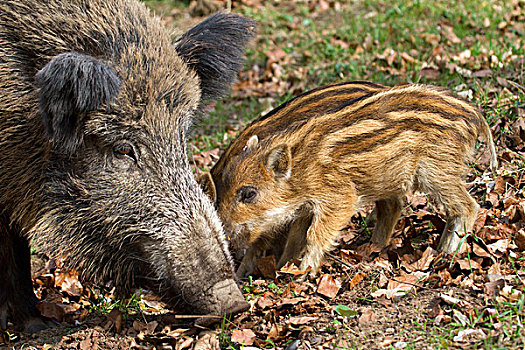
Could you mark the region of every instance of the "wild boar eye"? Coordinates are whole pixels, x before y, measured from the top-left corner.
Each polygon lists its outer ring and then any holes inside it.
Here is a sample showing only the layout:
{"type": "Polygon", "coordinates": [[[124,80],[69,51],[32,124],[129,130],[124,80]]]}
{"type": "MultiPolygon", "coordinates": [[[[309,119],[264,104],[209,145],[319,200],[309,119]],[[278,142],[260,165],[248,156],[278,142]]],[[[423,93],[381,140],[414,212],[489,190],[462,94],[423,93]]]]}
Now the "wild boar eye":
{"type": "Polygon", "coordinates": [[[134,161],[136,162],[137,161],[133,147],[129,144],[125,143],[117,145],[114,149],[114,153],[120,158],[125,157],[130,158],[134,161]]]}
{"type": "Polygon", "coordinates": [[[253,203],[255,200],[257,195],[257,191],[255,187],[249,186],[242,186],[238,191],[238,198],[240,202],[247,203],[253,203]]]}

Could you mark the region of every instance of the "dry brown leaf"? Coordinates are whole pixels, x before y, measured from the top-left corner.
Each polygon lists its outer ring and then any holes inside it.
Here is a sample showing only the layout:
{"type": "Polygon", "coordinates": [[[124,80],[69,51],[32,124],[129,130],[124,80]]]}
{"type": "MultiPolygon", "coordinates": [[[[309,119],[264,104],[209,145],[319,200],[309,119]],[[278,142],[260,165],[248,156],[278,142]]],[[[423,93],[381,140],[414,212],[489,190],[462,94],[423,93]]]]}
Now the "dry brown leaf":
{"type": "Polygon", "coordinates": [[[362,282],[367,275],[363,272],[359,272],[349,281],[348,286],[348,290],[352,290],[353,289],[362,282]]]}
{"type": "Polygon", "coordinates": [[[79,342],[79,346],[80,350],[95,350],[99,348],[98,343],[98,332],[94,330],[92,332],[87,335],[86,339],[83,340],[79,342]]]}
{"type": "Polygon", "coordinates": [[[412,272],[414,273],[398,276],[394,279],[389,280],[387,287],[387,289],[380,289],[370,294],[375,298],[379,298],[383,296],[388,299],[398,298],[404,296],[409,292],[417,288],[416,285],[421,282],[429,276],[429,274],[424,272],[418,271],[412,272]]]}
{"type": "Polygon", "coordinates": [[[296,297],[292,298],[283,298],[278,304],[279,308],[280,307],[287,305],[295,305],[301,302],[307,301],[308,299],[309,298],[299,297],[296,297]]]}
{"type": "Polygon", "coordinates": [[[524,229],[520,229],[516,235],[516,236],[514,241],[519,251],[524,251],[525,249],[525,231],[524,229]]]}
{"type": "Polygon", "coordinates": [[[484,288],[484,292],[487,296],[488,297],[492,299],[498,296],[499,292],[505,285],[505,280],[503,279],[497,279],[499,280],[492,281],[485,283],[484,288]]]}
{"type": "Polygon", "coordinates": [[[421,258],[417,261],[407,266],[407,270],[410,272],[415,271],[424,271],[428,270],[428,269],[434,260],[438,253],[433,249],[431,247],[427,247],[427,248],[423,253],[421,258]]]}
{"type": "Polygon", "coordinates": [[[282,273],[294,275],[302,275],[306,273],[311,269],[309,267],[307,271],[299,270],[299,269],[296,265],[291,262],[289,262],[278,271],[281,273],[282,273]]]}
{"type": "Polygon", "coordinates": [[[462,307],[471,306],[469,305],[471,304],[464,300],[456,298],[444,293],[440,293],[440,298],[446,303],[453,306],[456,305],[460,306],[458,307],[462,307]]]}
{"type": "Polygon", "coordinates": [[[263,296],[259,297],[257,301],[257,305],[263,310],[274,305],[275,302],[273,297],[274,297],[273,293],[265,293],[263,296]]]}
{"type": "Polygon", "coordinates": [[[509,247],[510,241],[509,239],[501,239],[491,244],[487,245],[487,247],[491,253],[495,255],[500,256],[506,253],[507,253],[509,247]]]}
{"type": "Polygon", "coordinates": [[[439,303],[436,303],[429,313],[428,314],[429,317],[431,318],[435,318],[440,315],[443,315],[443,311],[439,303]]]}
{"type": "Polygon", "coordinates": [[[197,339],[193,348],[193,350],[219,350],[220,348],[220,344],[217,332],[213,331],[204,331],[199,334],[199,335],[198,339],[197,339]]]}
{"type": "Polygon", "coordinates": [[[106,315],[107,317],[107,321],[104,327],[104,329],[108,330],[111,326],[114,326],[117,333],[120,333],[122,329],[122,322],[123,312],[117,309],[113,309],[106,315]]]}
{"type": "Polygon", "coordinates": [[[461,270],[479,270],[481,267],[481,265],[477,262],[475,260],[471,259],[464,258],[464,259],[457,260],[457,262],[459,265],[461,270]]]}
{"type": "Polygon", "coordinates": [[[291,324],[296,326],[301,325],[307,324],[318,319],[318,317],[304,316],[298,316],[294,317],[290,317],[289,322],[291,324]]]}
{"type": "Polygon", "coordinates": [[[480,329],[465,329],[459,331],[457,336],[456,336],[452,339],[456,342],[479,342],[486,338],[488,336],[480,329]]]}
{"type": "Polygon", "coordinates": [[[522,291],[515,289],[510,285],[506,285],[501,289],[500,294],[505,297],[510,301],[515,302],[519,300],[522,294],[522,291]]]}
{"type": "Polygon", "coordinates": [[[269,66],[273,63],[279,62],[280,61],[287,56],[286,52],[280,48],[276,48],[275,50],[267,51],[266,53],[267,59],[268,57],[267,64],[267,70],[269,70],[269,66]]]}
{"type": "Polygon", "coordinates": [[[482,69],[484,70],[480,70],[473,73],[473,77],[481,78],[486,77],[492,76],[493,72],[491,69],[482,69]]]}
{"type": "Polygon", "coordinates": [[[431,80],[435,80],[439,78],[441,74],[439,70],[430,68],[423,68],[420,73],[422,77],[424,77],[431,80]]]}
{"type": "Polygon", "coordinates": [[[372,242],[368,242],[358,247],[355,253],[359,256],[362,257],[368,257],[375,253],[381,252],[384,248],[384,247],[378,244],[372,242]]]}
{"type": "Polygon", "coordinates": [[[55,273],[55,286],[61,288],[65,292],[72,296],[80,296],[82,292],[82,286],[78,279],[79,275],[75,270],[70,270],[65,272],[56,270],[55,273]]]}
{"type": "Polygon", "coordinates": [[[490,211],[484,208],[480,208],[476,219],[473,226],[473,232],[479,232],[485,225],[487,218],[489,212],[490,211]]]}
{"type": "Polygon", "coordinates": [[[461,43],[461,41],[453,31],[453,28],[450,26],[446,25],[442,25],[442,28],[445,35],[448,41],[453,44],[457,44],[461,43]]]}
{"type": "Polygon", "coordinates": [[[267,279],[274,279],[276,276],[276,263],[275,256],[271,255],[262,258],[257,261],[254,271],[255,275],[259,275],[262,276],[267,279]]]}
{"type": "Polygon", "coordinates": [[[323,275],[318,285],[317,292],[318,293],[332,299],[336,296],[341,286],[341,282],[338,280],[333,278],[331,275],[327,274],[323,275]]]}
{"type": "Polygon", "coordinates": [[[383,60],[386,60],[388,66],[392,66],[393,63],[397,56],[397,52],[395,51],[391,48],[386,48],[383,53],[384,54],[377,54],[376,52],[376,57],[383,60]]]}
{"type": "Polygon", "coordinates": [[[195,163],[196,166],[200,168],[211,168],[219,158],[219,154],[220,148],[216,148],[208,151],[204,151],[194,155],[193,156],[192,158],[195,163]]]}
{"type": "Polygon", "coordinates": [[[287,329],[288,329],[286,325],[282,325],[274,323],[271,328],[268,334],[267,338],[273,341],[277,341],[281,339],[286,333],[287,329]]]}
{"type": "Polygon", "coordinates": [[[244,345],[253,345],[254,341],[256,338],[256,334],[250,329],[237,329],[232,331],[231,341],[237,343],[244,345]]]}
{"type": "Polygon", "coordinates": [[[401,55],[402,59],[403,59],[408,62],[410,63],[414,63],[416,60],[411,56],[407,53],[405,52],[404,51],[401,55]]]}
{"type": "Polygon", "coordinates": [[[416,284],[421,283],[430,275],[424,272],[418,271],[414,272],[409,274],[402,275],[390,280],[387,286],[387,289],[396,290],[410,291],[414,288],[416,284]]]}
{"type": "Polygon", "coordinates": [[[395,342],[395,339],[391,336],[386,336],[380,344],[380,345],[382,348],[386,348],[387,347],[395,342]]]}
{"type": "Polygon", "coordinates": [[[154,333],[157,326],[158,326],[158,322],[156,321],[151,321],[146,324],[146,330],[149,334],[153,334],[154,333]]]}
{"type": "Polygon", "coordinates": [[[423,39],[429,44],[433,45],[434,46],[438,45],[440,40],[440,36],[439,34],[423,33],[419,36],[423,39]]]}
{"type": "Polygon", "coordinates": [[[366,308],[358,319],[359,325],[362,326],[367,325],[373,323],[377,321],[377,316],[374,312],[372,308],[366,308]]]}
{"type": "Polygon", "coordinates": [[[65,309],[66,305],[62,304],[49,302],[45,301],[42,301],[37,304],[37,308],[44,317],[52,318],[53,319],[59,322],[62,322],[66,313],[65,309]]]}
{"type": "Polygon", "coordinates": [[[188,348],[193,344],[194,340],[193,338],[185,336],[178,340],[175,348],[178,350],[180,350],[188,348]]]}

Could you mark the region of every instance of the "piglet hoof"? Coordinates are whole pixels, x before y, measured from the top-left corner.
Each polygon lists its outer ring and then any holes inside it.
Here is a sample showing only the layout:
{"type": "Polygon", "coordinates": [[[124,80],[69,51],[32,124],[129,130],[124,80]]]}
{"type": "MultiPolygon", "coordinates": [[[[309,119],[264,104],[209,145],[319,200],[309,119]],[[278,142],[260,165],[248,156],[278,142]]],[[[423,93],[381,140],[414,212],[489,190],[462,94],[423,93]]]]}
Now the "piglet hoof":
{"type": "Polygon", "coordinates": [[[465,245],[461,243],[461,239],[456,232],[452,231],[447,231],[442,237],[440,241],[438,246],[438,250],[447,254],[458,253],[465,251],[465,245]]]}

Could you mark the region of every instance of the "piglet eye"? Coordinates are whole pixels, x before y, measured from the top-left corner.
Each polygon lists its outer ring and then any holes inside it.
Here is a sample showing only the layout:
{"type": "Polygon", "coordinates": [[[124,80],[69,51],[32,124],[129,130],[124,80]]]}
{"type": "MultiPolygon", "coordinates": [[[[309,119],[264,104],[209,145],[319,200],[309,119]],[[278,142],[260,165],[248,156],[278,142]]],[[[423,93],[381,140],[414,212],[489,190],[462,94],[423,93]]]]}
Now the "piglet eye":
{"type": "Polygon", "coordinates": [[[130,158],[136,162],[136,158],[133,147],[130,144],[124,143],[116,146],[115,145],[114,151],[117,156],[123,158],[121,157],[126,157],[130,158]]]}
{"type": "Polygon", "coordinates": [[[239,189],[238,194],[238,198],[240,202],[247,203],[253,203],[255,200],[257,196],[257,190],[255,187],[251,186],[244,186],[239,189]]]}

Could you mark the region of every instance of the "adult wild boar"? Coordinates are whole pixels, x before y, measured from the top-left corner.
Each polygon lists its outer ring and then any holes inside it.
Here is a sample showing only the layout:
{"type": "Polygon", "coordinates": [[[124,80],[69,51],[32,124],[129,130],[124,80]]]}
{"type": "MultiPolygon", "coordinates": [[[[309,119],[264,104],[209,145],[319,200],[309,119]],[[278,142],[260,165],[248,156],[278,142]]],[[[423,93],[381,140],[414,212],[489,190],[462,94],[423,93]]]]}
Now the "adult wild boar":
{"type": "Polygon", "coordinates": [[[214,209],[193,178],[186,155],[186,134],[201,101],[218,98],[226,92],[242,66],[244,49],[254,33],[254,22],[239,15],[219,13],[209,18],[172,42],[169,31],[138,1],[112,0],[14,0],[0,2],[0,279],[0,326],[5,330],[8,318],[28,331],[38,331],[46,326],[35,306],[37,301],[31,286],[29,241],[50,254],[67,257],[68,264],[95,282],[111,280],[125,293],[136,286],[149,286],[172,305],[188,305],[197,314],[218,314],[239,312],[247,307],[234,279],[231,261],[219,219],[214,209]]]}

